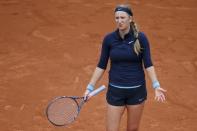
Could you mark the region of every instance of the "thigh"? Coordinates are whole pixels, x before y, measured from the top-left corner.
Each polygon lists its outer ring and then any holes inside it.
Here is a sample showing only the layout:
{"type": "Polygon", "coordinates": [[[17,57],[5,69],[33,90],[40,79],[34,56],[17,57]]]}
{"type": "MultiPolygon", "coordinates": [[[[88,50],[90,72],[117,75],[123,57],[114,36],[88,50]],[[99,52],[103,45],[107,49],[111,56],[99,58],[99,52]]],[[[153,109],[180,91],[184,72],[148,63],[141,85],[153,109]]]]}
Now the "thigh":
{"type": "Polygon", "coordinates": [[[122,115],[124,112],[125,106],[115,106],[108,104],[107,107],[107,124],[106,122],[107,126],[106,124],[107,128],[107,131],[117,131],[119,130],[119,126],[122,115]]]}
{"type": "Polygon", "coordinates": [[[140,122],[144,107],[144,101],[143,103],[135,105],[127,105],[127,127],[129,131],[130,128],[130,130],[134,129],[132,130],[138,129],[140,122]]]}

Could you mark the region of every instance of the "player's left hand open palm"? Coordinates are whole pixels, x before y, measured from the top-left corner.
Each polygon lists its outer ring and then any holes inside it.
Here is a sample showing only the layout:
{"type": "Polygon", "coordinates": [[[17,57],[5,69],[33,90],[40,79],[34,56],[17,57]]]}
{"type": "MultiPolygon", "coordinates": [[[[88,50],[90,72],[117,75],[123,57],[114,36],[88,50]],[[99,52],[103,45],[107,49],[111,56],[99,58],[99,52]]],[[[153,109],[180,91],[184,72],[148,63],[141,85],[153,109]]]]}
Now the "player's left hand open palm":
{"type": "Polygon", "coordinates": [[[166,90],[160,87],[159,87],[155,89],[155,100],[160,102],[164,102],[166,100],[165,95],[164,93],[167,92],[166,90]]]}

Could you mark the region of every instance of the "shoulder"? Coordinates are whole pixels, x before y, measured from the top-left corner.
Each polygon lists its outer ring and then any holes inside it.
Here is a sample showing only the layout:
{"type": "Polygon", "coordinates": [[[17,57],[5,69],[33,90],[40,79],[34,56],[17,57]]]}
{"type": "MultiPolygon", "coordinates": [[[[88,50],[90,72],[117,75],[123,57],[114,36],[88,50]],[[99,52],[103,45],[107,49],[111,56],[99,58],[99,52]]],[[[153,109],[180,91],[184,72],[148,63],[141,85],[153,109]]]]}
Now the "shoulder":
{"type": "Polygon", "coordinates": [[[140,31],[139,34],[139,39],[147,39],[147,37],[145,33],[140,31]]]}
{"type": "Polygon", "coordinates": [[[111,39],[114,39],[116,35],[116,32],[109,32],[111,33],[107,33],[104,37],[104,39],[109,39],[107,40],[111,39]]]}
{"type": "Polygon", "coordinates": [[[139,32],[138,38],[140,43],[143,47],[145,47],[149,46],[149,42],[147,37],[145,33],[143,32],[139,32]]]}
{"type": "Polygon", "coordinates": [[[108,33],[104,36],[103,41],[104,43],[108,43],[109,45],[115,38],[116,40],[116,32],[112,32],[108,33]]]}

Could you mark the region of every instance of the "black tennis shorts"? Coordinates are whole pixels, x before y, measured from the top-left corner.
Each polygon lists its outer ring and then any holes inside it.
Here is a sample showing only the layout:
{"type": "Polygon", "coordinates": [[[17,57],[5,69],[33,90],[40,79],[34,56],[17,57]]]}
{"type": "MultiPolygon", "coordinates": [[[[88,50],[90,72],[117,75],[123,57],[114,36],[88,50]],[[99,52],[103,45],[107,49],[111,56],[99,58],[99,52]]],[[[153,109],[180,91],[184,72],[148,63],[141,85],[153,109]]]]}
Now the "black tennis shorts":
{"type": "Polygon", "coordinates": [[[111,85],[108,86],[108,90],[106,96],[107,103],[114,106],[118,106],[131,105],[135,105],[139,104],[143,102],[147,99],[147,93],[146,86],[144,83],[142,86],[135,88],[124,89],[111,86],[111,85]]]}

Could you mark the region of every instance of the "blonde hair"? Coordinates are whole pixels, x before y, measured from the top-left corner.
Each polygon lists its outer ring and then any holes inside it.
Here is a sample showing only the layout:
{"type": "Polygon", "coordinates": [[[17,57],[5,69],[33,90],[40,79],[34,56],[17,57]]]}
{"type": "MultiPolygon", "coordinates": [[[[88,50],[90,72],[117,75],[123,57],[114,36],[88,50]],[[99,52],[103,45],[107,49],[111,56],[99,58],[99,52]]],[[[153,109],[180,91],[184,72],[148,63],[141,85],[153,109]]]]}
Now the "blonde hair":
{"type": "MultiPolygon", "coordinates": [[[[130,24],[130,26],[132,29],[135,40],[136,38],[134,45],[134,51],[138,56],[140,54],[142,49],[138,38],[139,34],[139,30],[137,25],[133,20],[130,24]]],[[[128,9],[131,10],[131,8],[129,4],[123,4],[116,6],[119,7],[123,7],[128,9]]]]}
{"type": "Polygon", "coordinates": [[[139,34],[139,30],[136,23],[133,21],[131,23],[131,27],[133,31],[134,37],[136,39],[134,45],[134,50],[137,55],[139,55],[139,52],[140,54],[142,49],[138,38],[139,34]]]}

